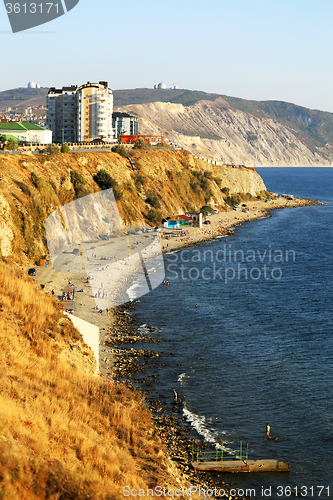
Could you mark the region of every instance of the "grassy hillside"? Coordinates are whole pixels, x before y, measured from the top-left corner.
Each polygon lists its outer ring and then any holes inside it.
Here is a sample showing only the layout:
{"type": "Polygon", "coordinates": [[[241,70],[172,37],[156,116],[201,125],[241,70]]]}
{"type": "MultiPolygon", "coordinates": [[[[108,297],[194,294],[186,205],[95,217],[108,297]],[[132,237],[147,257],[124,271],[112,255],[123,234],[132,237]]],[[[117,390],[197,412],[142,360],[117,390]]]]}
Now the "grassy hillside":
{"type": "Polygon", "coordinates": [[[175,487],[177,482],[162,445],[140,394],[134,393],[122,384],[110,385],[103,379],[94,374],[95,367],[90,349],[82,341],[80,335],[58,309],[57,303],[8,260],[0,262],[0,355],[1,369],[0,392],[0,498],[4,500],[37,500],[44,499],[61,500],[112,499],[121,498],[123,485],[128,485],[133,488],[153,488],[156,484],[175,487]]]}
{"type": "Polygon", "coordinates": [[[163,90],[159,89],[128,89],[124,90],[113,90],[114,98],[114,106],[125,106],[131,104],[143,104],[153,102],[166,102],[179,103],[188,106],[200,100],[214,100],[220,95],[214,94],[210,94],[200,91],[192,91],[184,89],[176,89],[178,90],[167,89],[163,90]]]}

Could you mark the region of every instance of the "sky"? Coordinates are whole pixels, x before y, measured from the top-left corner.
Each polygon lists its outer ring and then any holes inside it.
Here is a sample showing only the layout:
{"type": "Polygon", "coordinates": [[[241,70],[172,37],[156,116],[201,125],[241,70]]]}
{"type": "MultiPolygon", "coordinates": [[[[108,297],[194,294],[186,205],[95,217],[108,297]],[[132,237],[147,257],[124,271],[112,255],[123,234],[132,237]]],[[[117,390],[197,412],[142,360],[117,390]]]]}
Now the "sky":
{"type": "Polygon", "coordinates": [[[111,89],[140,88],[153,88],[154,84],[165,82],[168,88],[175,84],[180,88],[203,91],[256,100],[277,100],[290,102],[310,108],[333,112],[333,69],[331,53],[333,46],[333,0],[169,0],[162,2],[147,0],[121,2],[112,0],[80,0],[78,5],[64,15],[42,26],[12,34],[4,3],[0,5],[0,45],[2,49],[2,61],[0,73],[0,91],[25,86],[32,80],[44,87],[58,87],[102,80],[107,81],[111,89]]]}

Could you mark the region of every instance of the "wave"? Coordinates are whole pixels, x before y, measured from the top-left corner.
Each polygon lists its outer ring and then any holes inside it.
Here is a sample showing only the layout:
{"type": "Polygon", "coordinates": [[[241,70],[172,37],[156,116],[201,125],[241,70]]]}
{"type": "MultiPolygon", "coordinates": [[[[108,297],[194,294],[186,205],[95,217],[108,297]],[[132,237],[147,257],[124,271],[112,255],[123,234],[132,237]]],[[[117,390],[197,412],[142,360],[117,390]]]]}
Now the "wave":
{"type": "Polygon", "coordinates": [[[138,294],[140,286],[141,286],[139,281],[135,281],[126,291],[127,295],[128,295],[130,300],[132,301],[141,296],[142,294],[139,293],[138,294]]]}
{"type": "MultiPolygon", "coordinates": [[[[198,433],[200,435],[204,437],[206,441],[215,445],[222,447],[218,441],[218,437],[217,433],[213,430],[208,428],[209,424],[205,416],[200,416],[188,410],[184,404],[183,413],[184,415],[198,433]]],[[[226,432],[222,430],[222,434],[226,434],[226,432]]],[[[218,433],[221,434],[221,432],[218,433]]]]}

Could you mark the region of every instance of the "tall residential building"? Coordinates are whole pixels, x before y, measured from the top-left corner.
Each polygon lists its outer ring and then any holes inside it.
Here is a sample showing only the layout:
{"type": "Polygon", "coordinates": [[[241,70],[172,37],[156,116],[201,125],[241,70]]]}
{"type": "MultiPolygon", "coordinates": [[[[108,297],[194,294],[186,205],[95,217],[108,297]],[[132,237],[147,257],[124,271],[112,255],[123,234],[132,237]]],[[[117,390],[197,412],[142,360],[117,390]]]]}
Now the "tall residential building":
{"type": "Polygon", "coordinates": [[[71,86],[69,87],[62,87],[62,89],[50,88],[47,97],[47,126],[53,133],[53,142],[59,143],[68,142],[76,142],[77,138],[77,86],[71,86]]]}
{"type": "Polygon", "coordinates": [[[118,139],[122,135],[138,135],[138,121],[137,117],[132,116],[127,113],[117,112],[113,112],[112,117],[112,125],[114,138],[118,139]]]}
{"type": "Polygon", "coordinates": [[[107,82],[102,81],[98,83],[88,83],[79,87],[75,86],[67,87],[60,89],[50,88],[47,98],[47,125],[53,132],[53,138],[54,142],[89,142],[95,139],[100,139],[109,142],[113,139],[112,122],[113,100],[112,90],[108,88],[107,82]]]}
{"type": "Polygon", "coordinates": [[[85,142],[100,138],[108,142],[112,140],[113,136],[112,127],[113,95],[111,89],[108,88],[107,82],[99,82],[99,84],[89,83],[79,87],[77,93],[78,112],[77,115],[77,138],[78,142],[85,142]]]}

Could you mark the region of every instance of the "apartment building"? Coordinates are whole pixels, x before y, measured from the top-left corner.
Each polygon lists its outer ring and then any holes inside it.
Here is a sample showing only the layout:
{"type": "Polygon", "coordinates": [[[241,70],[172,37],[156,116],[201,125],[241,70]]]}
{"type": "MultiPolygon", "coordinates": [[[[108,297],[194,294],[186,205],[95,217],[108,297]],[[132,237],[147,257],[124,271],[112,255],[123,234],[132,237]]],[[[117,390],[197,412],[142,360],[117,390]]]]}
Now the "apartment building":
{"type": "Polygon", "coordinates": [[[112,117],[112,122],[113,134],[114,138],[118,139],[122,135],[138,135],[138,121],[137,117],[132,116],[127,113],[121,112],[113,112],[112,117]]]}
{"type": "Polygon", "coordinates": [[[47,125],[53,132],[53,138],[54,142],[89,142],[93,140],[98,139],[109,142],[113,139],[112,124],[113,98],[112,90],[108,88],[107,82],[102,81],[98,83],[89,83],[79,86],[63,87],[60,89],[50,88],[47,98],[47,125]]]}

